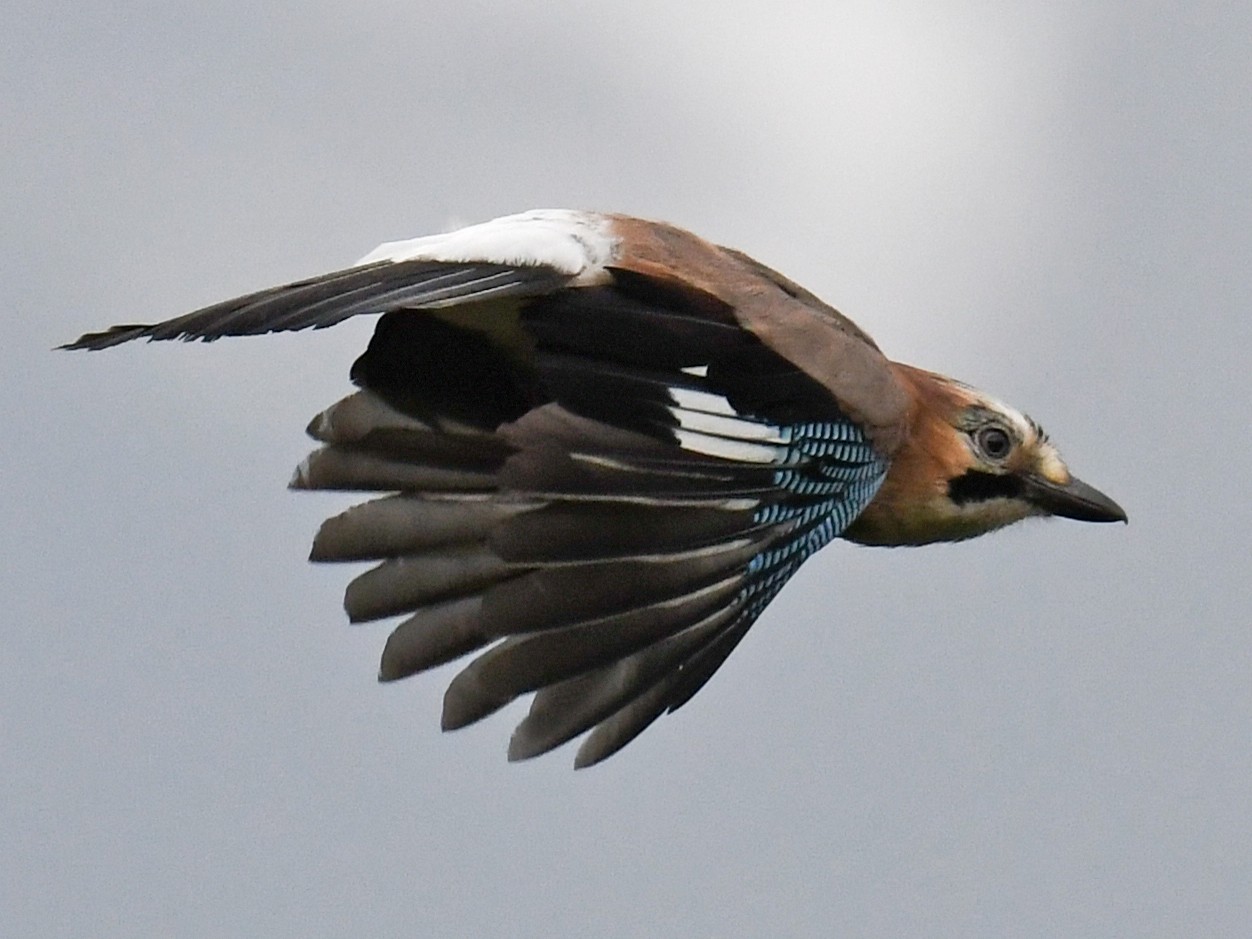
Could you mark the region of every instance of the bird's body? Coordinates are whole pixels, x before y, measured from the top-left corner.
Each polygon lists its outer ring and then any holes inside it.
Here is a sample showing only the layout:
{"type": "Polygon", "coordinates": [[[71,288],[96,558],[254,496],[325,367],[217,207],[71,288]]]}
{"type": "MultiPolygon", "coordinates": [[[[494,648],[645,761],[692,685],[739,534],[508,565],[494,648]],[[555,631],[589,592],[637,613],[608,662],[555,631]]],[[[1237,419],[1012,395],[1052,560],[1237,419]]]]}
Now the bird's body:
{"type": "Polygon", "coordinates": [[[71,348],[102,348],[139,337],[199,339],[329,326],[356,314],[383,313],[369,347],[351,371],[360,390],[315,418],[308,432],[324,444],[296,471],[293,488],[378,491],[387,494],[326,521],[314,542],[314,560],[379,560],[349,585],[345,605],[354,622],[404,615],[384,650],[380,678],[397,679],[485,648],[451,683],[445,698],[444,727],[463,727],[527,692],[538,692],[510,744],[511,759],[540,754],[588,730],[577,765],[603,760],[701,688],[800,563],[836,536],[872,545],[920,544],[971,537],[1032,515],[1056,514],[1094,521],[1126,518],[1113,502],[1073,478],[1039,427],[1019,412],[959,382],[888,360],[858,326],[788,279],[746,256],[669,225],[587,212],[538,211],[378,248],[352,268],[221,303],[154,326],[124,326],[80,338],[71,348]]]}

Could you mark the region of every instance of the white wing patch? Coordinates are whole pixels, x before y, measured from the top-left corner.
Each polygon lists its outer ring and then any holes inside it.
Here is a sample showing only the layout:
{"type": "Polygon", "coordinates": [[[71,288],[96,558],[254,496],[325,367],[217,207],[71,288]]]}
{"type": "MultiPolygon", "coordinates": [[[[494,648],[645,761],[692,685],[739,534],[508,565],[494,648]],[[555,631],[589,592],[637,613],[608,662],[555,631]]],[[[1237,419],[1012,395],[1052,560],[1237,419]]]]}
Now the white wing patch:
{"type": "Polygon", "coordinates": [[[765,464],[778,464],[786,461],[787,451],[786,447],[768,445],[678,428],[673,431],[676,440],[683,449],[711,456],[735,461],[765,464]]]}
{"type": "Polygon", "coordinates": [[[724,396],[695,389],[675,387],[670,386],[669,395],[672,401],[681,409],[723,415],[736,416],[737,413],[724,396]]]}
{"type": "Polygon", "coordinates": [[[425,260],[449,262],[481,262],[523,266],[545,265],[572,276],[580,286],[605,282],[610,278],[604,268],[614,257],[618,242],[613,235],[610,220],[598,214],[571,210],[534,210],[465,227],[451,232],[383,244],[358,261],[358,265],[384,261],[425,260]]]}
{"type": "Polygon", "coordinates": [[[667,408],[678,424],[674,431],[675,437],[681,448],[711,456],[738,461],[765,464],[786,462],[788,456],[787,439],[777,427],[741,416],[724,396],[695,389],[670,386],[668,392],[673,405],[667,408]]]}
{"type": "Polygon", "coordinates": [[[736,416],[727,416],[677,408],[669,408],[683,429],[739,440],[766,443],[786,443],[778,428],[755,421],[743,419],[736,416]]]}

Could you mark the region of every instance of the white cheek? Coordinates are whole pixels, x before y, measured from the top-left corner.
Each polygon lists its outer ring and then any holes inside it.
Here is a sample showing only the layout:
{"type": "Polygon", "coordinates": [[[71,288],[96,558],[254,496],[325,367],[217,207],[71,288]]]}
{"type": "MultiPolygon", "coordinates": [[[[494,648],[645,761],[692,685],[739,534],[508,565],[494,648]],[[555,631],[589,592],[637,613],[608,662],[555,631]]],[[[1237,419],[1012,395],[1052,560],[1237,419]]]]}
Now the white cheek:
{"type": "Polygon", "coordinates": [[[1007,526],[1032,515],[1043,514],[1027,503],[1011,499],[993,499],[984,502],[961,507],[960,514],[972,524],[982,526],[987,530],[1007,526]]]}

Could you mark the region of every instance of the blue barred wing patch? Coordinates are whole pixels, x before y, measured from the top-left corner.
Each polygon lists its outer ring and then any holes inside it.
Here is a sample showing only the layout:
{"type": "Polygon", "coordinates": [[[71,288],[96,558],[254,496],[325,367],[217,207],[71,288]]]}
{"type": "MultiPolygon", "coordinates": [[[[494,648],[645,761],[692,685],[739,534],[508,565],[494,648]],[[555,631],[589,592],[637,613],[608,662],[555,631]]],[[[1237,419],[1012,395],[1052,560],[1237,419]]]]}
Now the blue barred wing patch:
{"type": "Polygon", "coordinates": [[[789,441],[785,462],[774,473],[774,483],[786,496],[757,510],[756,518],[761,524],[790,523],[794,525],[784,539],[756,555],[748,564],[750,579],[744,593],[750,598],[748,616],[758,614],[806,559],[842,533],[873,499],[885,478],[889,463],[875,451],[859,427],[845,418],[829,422],[803,424],[783,429],[789,441]]]}
{"type": "Polygon", "coordinates": [[[771,475],[777,496],[756,508],[754,520],[762,526],[781,526],[786,534],[774,539],[747,564],[749,579],[743,590],[746,617],[755,618],[807,558],[841,534],[870,503],[885,479],[889,462],[876,451],[858,424],[839,414],[827,420],[782,425],[753,416],[734,413],[724,398],[705,393],[697,395],[671,388],[675,438],[683,449],[739,462],[776,467],[771,475]]]}

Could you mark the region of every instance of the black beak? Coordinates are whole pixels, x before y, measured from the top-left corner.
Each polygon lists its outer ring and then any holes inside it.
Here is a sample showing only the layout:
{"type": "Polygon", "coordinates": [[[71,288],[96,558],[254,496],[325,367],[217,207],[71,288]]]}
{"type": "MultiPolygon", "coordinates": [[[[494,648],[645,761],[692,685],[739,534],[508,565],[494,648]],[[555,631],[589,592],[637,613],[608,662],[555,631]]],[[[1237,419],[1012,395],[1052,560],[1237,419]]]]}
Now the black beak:
{"type": "Polygon", "coordinates": [[[1025,497],[1032,503],[1052,515],[1083,521],[1096,522],[1127,522],[1127,514],[1117,503],[1093,487],[1073,477],[1066,484],[1057,484],[1037,474],[1023,478],[1025,497]]]}

